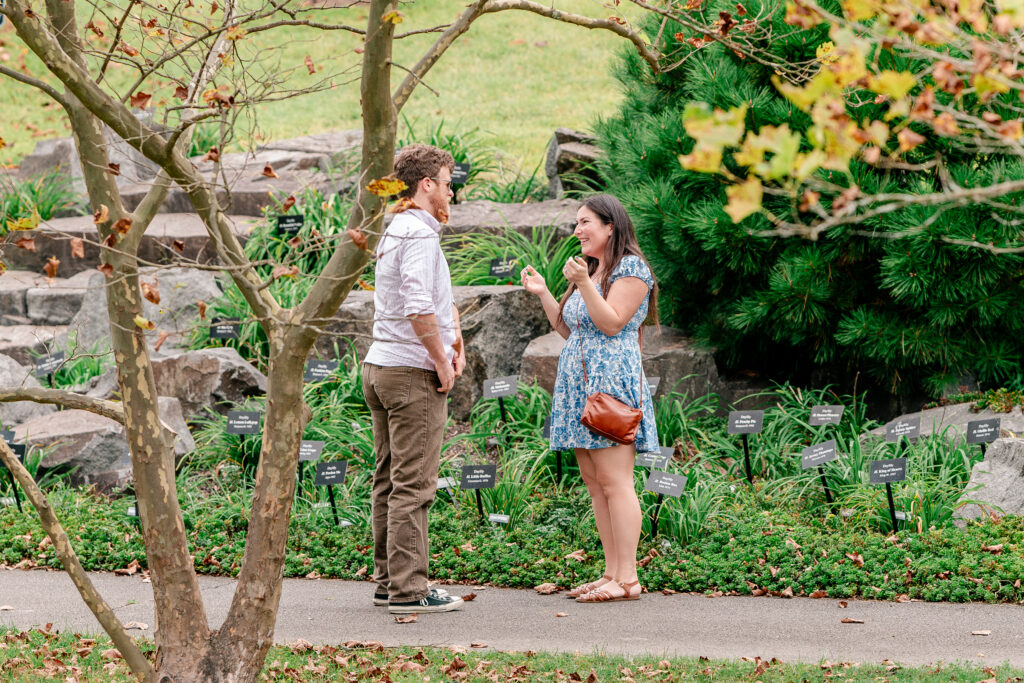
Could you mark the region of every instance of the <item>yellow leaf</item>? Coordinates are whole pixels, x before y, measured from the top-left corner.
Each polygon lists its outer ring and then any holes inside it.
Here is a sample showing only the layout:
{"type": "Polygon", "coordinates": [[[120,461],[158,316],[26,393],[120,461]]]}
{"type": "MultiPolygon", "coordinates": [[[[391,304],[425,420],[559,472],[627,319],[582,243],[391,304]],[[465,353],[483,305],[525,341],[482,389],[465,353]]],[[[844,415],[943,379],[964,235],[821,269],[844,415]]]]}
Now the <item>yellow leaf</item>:
{"type": "Polygon", "coordinates": [[[703,145],[713,146],[738,145],[745,131],[745,119],[747,108],[746,104],[731,109],[727,111],[717,108],[713,109],[706,102],[692,102],[686,105],[683,115],[683,124],[688,135],[703,145]]]}
{"type": "Polygon", "coordinates": [[[875,145],[880,147],[884,146],[889,136],[889,126],[881,121],[873,120],[867,127],[863,129],[867,139],[875,145]]]}
{"type": "Polygon", "coordinates": [[[382,18],[382,22],[389,22],[396,25],[402,22],[404,18],[403,14],[397,11],[392,11],[385,14],[382,18]]]}
{"type": "Polygon", "coordinates": [[[7,220],[6,224],[8,231],[24,231],[36,229],[42,219],[37,211],[33,211],[32,215],[26,217],[22,217],[14,220],[7,220]]]}
{"type": "Polygon", "coordinates": [[[798,154],[793,166],[791,175],[796,181],[801,182],[807,178],[826,163],[826,154],[821,150],[816,149],[806,153],[798,154]]]}
{"type": "Polygon", "coordinates": [[[718,173],[721,167],[722,152],[720,147],[707,146],[698,144],[694,149],[692,153],[688,155],[680,155],[679,160],[681,164],[685,169],[697,172],[708,173],[718,173]]]}
{"type": "Polygon", "coordinates": [[[924,142],[927,139],[909,128],[905,128],[896,135],[899,142],[899,148],[901,152],[909,151],[924,142]]]}
{"type": "Polygon", "coordinates": [[[973,84],[979,98],[984,102],[988,101],[993,95],[1005,93],[1009,91],[1010,87],[998,74],[995,70],[992,69],[976,76],[973,84]]]}
{"type": "Polygon", "coordinates": [[[227,40],[234,41],[240,40],[245,37],[247,32],[244,29],[237,25],[231,25],[225,32],[224,36],[227,40]]]}
{"type": "Polygon", "coordinates": [[[151,321],[137,314],[134,319],[135,324],[140,328],[147,330],[152,330],[155,328],[155,324],[151,321]]]}
{"type": "Polygon", "coordinates": [[[763,194],[761,181],[757,177],[752,177],[740,184],[729,186],[726,190],[728,202],[724,209],[734,223],[738,223],[761,208],[761,203],[763,194]]]}
{"type": "Polygon", "coordinates": [[[849,18],[854,21],[863,21],[873,18],[879,12],[881,8],[880,4],[871,0],[846,0],[842,3],[844,11],[849,18]]]}
{"type": "Polygon", "coordinates": [[[915,77],[910,72],[899,72],[888,70],[884,70],[878,74],[871,76],[869,80],[869,88],[873,91],[879,94],[885,95],[895,100],[898,100],[906,96],[916,83],[915,77]]]}
{"type": "Polygon", "coordinates": [[[807,111],[823,96],[827,94],[838,94],[842,91],[834,72],[827,70],[822,70],[817,73],[806,85],[802,87],[791,84],[774,75],[772,77],[772,81],[778,91],[795,105],[802,110],[807,111]]]}
{"type": "Polygon", "coordinates": [[[816,52],[816,56],[819,61],[825,64],[830,64],[838,60],[838,55],[836,52],[834,43],[831,41],[826,41],[817,47],[816,52]]]}
{"type": "Polygon", "coordinates": [[[373,194],[380,197],[386,197],[398,194],[407,188],[406,184],[403,181],[392,176],[389,176],[384,178],[373,180],[366,188],[373,194]]]}
{"type": "Polygon", "coordinates": [[[1,137],[0,138],[0,149],[2,149],[7,146],[7,144],[5,140],[1,137]]]}

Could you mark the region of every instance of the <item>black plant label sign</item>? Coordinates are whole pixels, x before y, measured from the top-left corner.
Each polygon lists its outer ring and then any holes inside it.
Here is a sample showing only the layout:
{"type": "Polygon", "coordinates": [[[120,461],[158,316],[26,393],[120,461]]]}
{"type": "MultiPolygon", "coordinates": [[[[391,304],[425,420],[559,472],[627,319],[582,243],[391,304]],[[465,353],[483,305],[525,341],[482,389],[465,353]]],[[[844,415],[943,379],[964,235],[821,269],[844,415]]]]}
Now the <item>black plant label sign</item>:
{"type": "Polygon", "coordinates": [[[227,417],[227,421],[226,433],[247,435],[258,434],[260,431],[260,425],[261,413],[258,411],[229,411],[227,417]]]}
{"type": "Polygon", "coordinates": [[[902,437],[913,440],[920,436],[920,425],[921,419],[919,415],[913,417],[903,418],[899,418],[887,424],[886,429],[886,442],[898,442],[902,437]]]}
{"type": "Polygon", "coordinates": [[[664,469],[668,465],[674,454],[674,447],[661,447],[659,451],[655,452],[643,452],[638,454],[635,461],[635,466],[645,467],[651,469],[664,469]]]}
{"type": "Polygon", "coordinates": [[[451,185],[466,185],[471,168],[471,164],[467,163],[456,163],[451,175],[451,185]]]}
{"type": "Polygon", "coordinates": [[[803,449],[802,454],[802,468],[805,469],[816,467],[835,460],[837,457],[836,441],[833,439],[820,444],[810,446],[803,449]]]}
{"type": "Polygon", "coordinates": [[[811,412],[809,424],[812,426],[819,426],[831,424],[839,424],[845,408],[843,405],[820,405],[811,407],[811,412]]]}
{"type": "Polygon", "coordinates": [[[330,377],[339,367],[339,360],[312,360],[307,363],[304,376],[304,381],[308,382],[315,381],[323,381],[330,377]]]}
{"type": "Polygon", "coordinates": [[[475,489],[485,489],[494,488],[496,481],[496,476],[497,466],[493,465],[467,465],[462,467],[461,474],[461,488],[466,490],[475,489]]]}
{"type": "Polygon", "coordinates": [[[318,440],[303,440],[300,442],[299,457],[299,462],[305,462],[314,461],[318,459],[324,448],[326,442],[318,440]]]}
{"type": "Polygon", "coordinates": [[[239,322],[231,320],[222,320],[216,319],[211,321],[210,334],[210,339],[237,339],[239,336],[239,322]]]}
{"type": "Polygon", "coordinates": [[[454,490],[457,486],[457,482],[451,477],[441,477],[437,479],[436,490],[440,490],[444,489],[449,490],[454,490]]]}
{"type": "Polygon", "coordinates": [[[300,214],[292,214],[288,215],[282,215],[277,217],[276,221],[277,233],[286,234],[294,235],[298,233],[304,224],[304,216],[300,214]]]}
{"type": "Polygon", "coordinates": [[[508,376],[485,380],[483,386],[483,398],[488,399],[515,395],[517,391],[518,376],[508,376]]]}
{"type": "Polygon", "coordinates": [[[653,377],[647,377],[647,380],[649,391],[652,397],[656,394],[660,385],[661,380],[661,376],[655,376],[653,377]]]}
{"type": "Polygon", "coordinates": [[[517,265],[517,260],[513,258],[498,258],[490,260],[489,273],[491,277],[504,278],[511,277],[517,265]]]}
{"type": "Polygon", "coordinates": [[[506,525],[510,522],[510,516],[506,514],[496,513],[490,513],[488,516],[488,522],[506,525]]]}
{"type": "Polygon", "coordinates": [[[874,461],[870,465],[870,484],[881,484],[900,481],[905,481],[907,474],[907,460],[904,456],[900,458],[874,461]]]}
{"type": "Polygon", "coordinates": [[[728,434],[747,434],[760,433],[763,427],[764,410],[749,410],[747,411],[731,411],[728,416],[728,434]]]}
{"type": "Polygon", "coordinates": [[[551,423],[552,419],[549,415],[545,421],[542,430],[542,435],[545,440],[550,440],[551,434],[551,423]]]}
{"type": "Polygon", "coordinates": [[[682,494],[686,484],[687,478],[686,476],[658,470],[652,470],[649,475],[643,490],[672,497],[678,497],[682,494]]]}
{"type": "Polygon", "coordinates": [[[344,483],[347,469],[347,461],[336,461],[334,462],[318,463],[315,476],[314,484],[318,486],[339,485],[344,483]]]}
{"type": "Polygon", "coordinates": [[[41,378],[54,374],[59,367],[66,361],[66,354],[63,350],[35,359],[34,366],[34,373],[37,378],[41,378]]]}
{"type": "Polygon", "coordinates": [[[967,443],[971,444],[990,443],[1000,436],[1001,422],[1000,418],[991,418],[982,420],[970,421],[967,426],[967,443]]]}

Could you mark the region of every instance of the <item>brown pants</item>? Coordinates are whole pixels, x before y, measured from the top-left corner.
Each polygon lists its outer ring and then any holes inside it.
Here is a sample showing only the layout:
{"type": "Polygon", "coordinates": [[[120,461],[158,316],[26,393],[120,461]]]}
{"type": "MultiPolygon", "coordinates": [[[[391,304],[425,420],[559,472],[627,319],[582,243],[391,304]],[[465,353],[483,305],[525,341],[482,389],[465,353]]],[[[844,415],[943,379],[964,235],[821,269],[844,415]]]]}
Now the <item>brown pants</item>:
{"type": "Polygon", "coordinates": [[[413,601],[426,596],[429,555],[428,538],[428,510],[435,496],[441,445],[447,414],[447,394],[438,392],[440,383],[436,372],[412,367],[385,367],[363,364],[363,387],[365,399],[372,415],[376,461],[372,495],[372,523],[374,542],[374,580],[388,592],[390,600],[398,602],[413,601]]]}

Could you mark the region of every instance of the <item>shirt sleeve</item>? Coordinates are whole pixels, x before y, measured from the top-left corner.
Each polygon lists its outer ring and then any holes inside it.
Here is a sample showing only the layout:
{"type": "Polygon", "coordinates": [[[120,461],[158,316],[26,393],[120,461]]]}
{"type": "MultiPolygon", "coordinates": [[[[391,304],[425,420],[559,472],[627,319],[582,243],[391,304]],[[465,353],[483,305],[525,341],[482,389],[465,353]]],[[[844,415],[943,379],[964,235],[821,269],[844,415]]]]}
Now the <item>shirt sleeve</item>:
{"type": "Polygon", "coordinates": [[[436,314],[437,307],[434,301],[435,280],[438,275],[437,261],[440,254],[440,248],[438,236],[429,231],[413,231],[402,238],[400,269],[401,284],[399,290],[403,305],[403,312],[405,316],[436,314]]]}
{"type": "Polygon", "coordinates": [[[625,255],[611,275],[611,282],[623,277],[633,277],[641,280],[651,289],[654,284],[654,279],[648,266],[641,258],[635,255],[625,255]]]}

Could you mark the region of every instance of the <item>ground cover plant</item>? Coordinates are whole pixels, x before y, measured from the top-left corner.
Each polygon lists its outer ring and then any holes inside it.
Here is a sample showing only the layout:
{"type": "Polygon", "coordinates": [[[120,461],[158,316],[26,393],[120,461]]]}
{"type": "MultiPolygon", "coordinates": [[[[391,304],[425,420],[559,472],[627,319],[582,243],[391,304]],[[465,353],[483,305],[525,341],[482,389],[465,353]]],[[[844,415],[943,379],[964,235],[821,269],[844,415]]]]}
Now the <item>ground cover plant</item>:
{"type": "MultiPolygon", "coordinates": [[[[944,663],[921,667],[906,667],[893,662],[877,663],[827,662],[797,664],[751,657],[733,660],[687,657],[620,656],[469,650],[462,648],[383,648],[380,643],[352,641],[336,645],[315,645],[303,641],[271,648],[260,680],[313,682],[343,680],[391,681],[455,680],[484,683],[496,680],[535,681],[616,681],[620,680],[697,681],[758,679],[767,683],[800,680],[814,680],[823,676],[840,680],[884,680],[893,682],[972,682],[986,676],[995,681],[1018,681],[1024,671],[1007,665],[980,666],[967,663],[944,663]]],[[[109,639],[56,631],[50,628],[21,631],[0,625],[0,669],[10,683],[24,683],[70,676],[79,681],[135,681],[121,659],[113,656],[109,639]]],[[[139,644],[146,656],[153,656],[153,644],[140,638],[139,644]]]]}

